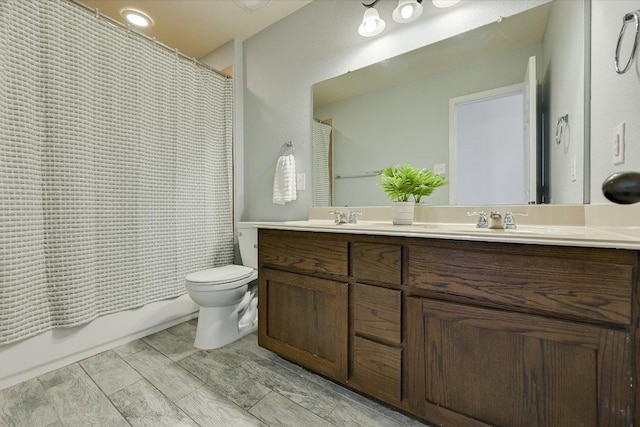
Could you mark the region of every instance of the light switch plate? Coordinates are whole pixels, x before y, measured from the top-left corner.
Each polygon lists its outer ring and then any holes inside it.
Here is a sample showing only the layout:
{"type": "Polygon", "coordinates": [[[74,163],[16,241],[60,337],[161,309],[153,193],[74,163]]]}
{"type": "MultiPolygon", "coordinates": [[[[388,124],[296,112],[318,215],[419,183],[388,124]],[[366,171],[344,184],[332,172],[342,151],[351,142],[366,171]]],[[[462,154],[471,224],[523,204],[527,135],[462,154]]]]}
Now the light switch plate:
{"type": "Polygon", "coordinates": [[[576,157],[574,154],[571,159],[570,171],[571,173],[571,181],[574,182],[577,180],[577,162],[576,157]]]}
{"type": "Polygon", "coordinates": [[[442,163],[438,164],[434,164],[434,167],[433,172],[437,175],[445,175],[446,171],[446,164],[442,163]]]}
{"type": "Polygon", "coordinates": [[[612,152],[613,165],[619,165],[624,163],[625,139],[625,123],[622,123],[613,129],[612,152]]]}
{"type": "Polygon", "coordinates": [[[301,191],[306,189],[306,175],[303,173],[299,174],[297,174],[296,179],[296,187],[297,191],[301,191]]]}

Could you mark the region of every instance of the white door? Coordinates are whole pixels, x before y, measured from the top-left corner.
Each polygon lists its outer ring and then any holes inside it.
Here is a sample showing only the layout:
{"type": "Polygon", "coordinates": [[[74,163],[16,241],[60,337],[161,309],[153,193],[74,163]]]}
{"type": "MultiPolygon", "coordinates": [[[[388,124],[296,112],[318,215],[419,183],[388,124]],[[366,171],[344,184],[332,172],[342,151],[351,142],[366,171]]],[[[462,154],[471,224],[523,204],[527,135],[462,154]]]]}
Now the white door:
{"type": "Polygon", "coordinates": [[[536,101],[535,58],[531,57],[524,83],[503,87],[450,100],[450,204],[464,205],[526,204],[536,200],[536,167],[537,163],[536,150],[536,101]]]}
{"type": "Polygon", "coordinates": [[[537,159],[538,155],[537,144],[537,89],[536,66],[536,57],[531,57],[530,56],[523,86],[523,108],[524,130],[524,152],[527,154],[524,160],[525,166],[525,175],[527,179],[527,202],[534,204],[537,202],[537,159]]]}

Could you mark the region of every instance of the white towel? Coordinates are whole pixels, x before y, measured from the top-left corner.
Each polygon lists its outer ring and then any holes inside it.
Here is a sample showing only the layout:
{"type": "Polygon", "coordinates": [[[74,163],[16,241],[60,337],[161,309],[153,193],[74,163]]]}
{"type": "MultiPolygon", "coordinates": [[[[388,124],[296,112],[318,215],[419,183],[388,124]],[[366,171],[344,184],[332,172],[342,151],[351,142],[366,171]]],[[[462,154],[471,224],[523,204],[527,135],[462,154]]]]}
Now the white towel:
{"type": "Polygon", "coordinates": [[[296,184],[295,160],[293,154],[282,156],[280,156],[277,163],[274,180],[273,191],[273,196],[272,200],[274,204],[285,205],[285,203],[293,201],[297,199],[296,184]]]}

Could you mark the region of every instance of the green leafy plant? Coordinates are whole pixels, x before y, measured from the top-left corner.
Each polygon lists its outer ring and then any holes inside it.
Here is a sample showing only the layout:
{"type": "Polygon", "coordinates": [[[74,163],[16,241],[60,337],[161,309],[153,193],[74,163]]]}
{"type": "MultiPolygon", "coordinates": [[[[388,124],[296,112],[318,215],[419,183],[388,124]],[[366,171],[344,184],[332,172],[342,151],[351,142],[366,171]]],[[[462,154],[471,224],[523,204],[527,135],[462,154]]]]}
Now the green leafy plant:
{"type": "Polygon", "coordinates": [[[427,169],[421,169],[418,175],[415,183],[415,187],[412,193],[416,203],[420,203],[422,197],[431,195],[435,189],[448,184],[448,181],[443,176],[434,174],[433,172],[427,169]]]}
{"type": "Polygon", "coordinates": [[[422,197],[430,195],[438,187],[448,184],[445,178],[430,171],[406,164],[401,166],[389,167],[384,168],[379,176],[381,181],[379,184],[387,194],[393,201],[407,202],[412,196],[416,203],[420,203],[422,197]]]}

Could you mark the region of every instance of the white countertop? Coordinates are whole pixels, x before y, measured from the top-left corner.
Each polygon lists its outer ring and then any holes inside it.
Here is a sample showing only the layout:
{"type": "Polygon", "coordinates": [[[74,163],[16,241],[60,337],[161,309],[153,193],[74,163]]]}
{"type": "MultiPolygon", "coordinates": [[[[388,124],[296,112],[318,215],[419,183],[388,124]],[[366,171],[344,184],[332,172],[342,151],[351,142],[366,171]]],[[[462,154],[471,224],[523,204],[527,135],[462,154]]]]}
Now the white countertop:
{"type": "Polygon", "coordinates": [[[330,220],[307,220],[305,221],[261,222],[254,224],[259,228],[300,231],[360,234],[441,239],[547,245],[629,249],[640,250],[640,226],[616,226],[598,227],[551,225],[538,226],[530,225],[519,225],[516,230],[489,229],[477,229],[473,223],[440,223],[414,222],[413,225],[394,225],[389,221],[360,221],[356,224],[344,224],[336,225],[330,220]]]}

